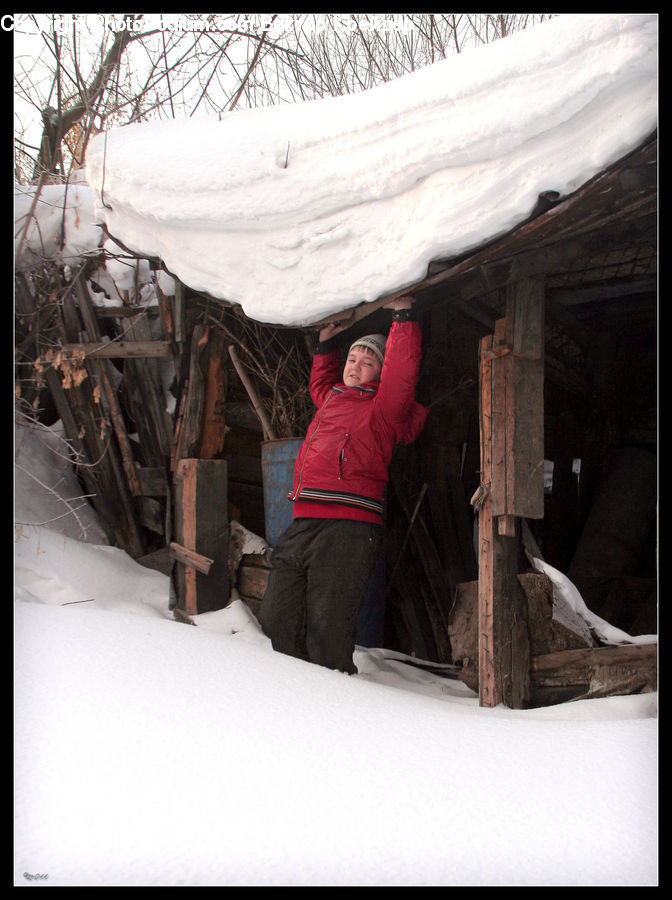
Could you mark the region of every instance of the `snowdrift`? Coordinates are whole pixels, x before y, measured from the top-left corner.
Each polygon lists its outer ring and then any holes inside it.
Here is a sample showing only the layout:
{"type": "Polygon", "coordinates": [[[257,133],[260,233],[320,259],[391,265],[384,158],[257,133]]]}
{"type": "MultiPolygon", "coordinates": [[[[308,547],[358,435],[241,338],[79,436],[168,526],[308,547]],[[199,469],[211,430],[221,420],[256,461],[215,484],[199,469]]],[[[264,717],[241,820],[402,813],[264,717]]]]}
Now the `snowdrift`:
{"type": "Polygon", "coordinates": [[[458,255],[512,228],[530,215],[540,192],[553,191],[566,195],[641,143],[657,126],[657,16],[649,15],[568,14],[490,45],[469,51],[358,95],[230,113],[220,120],[198,119],[131,125],[96,137],[88,151],[87,178],[95,194],[96,214],[118,240],[139,254],[160,257],[171,272],[192,288],[241,305],[249,317],[274,324],[305,325],[421,280],[430,260],[458,255]]]}

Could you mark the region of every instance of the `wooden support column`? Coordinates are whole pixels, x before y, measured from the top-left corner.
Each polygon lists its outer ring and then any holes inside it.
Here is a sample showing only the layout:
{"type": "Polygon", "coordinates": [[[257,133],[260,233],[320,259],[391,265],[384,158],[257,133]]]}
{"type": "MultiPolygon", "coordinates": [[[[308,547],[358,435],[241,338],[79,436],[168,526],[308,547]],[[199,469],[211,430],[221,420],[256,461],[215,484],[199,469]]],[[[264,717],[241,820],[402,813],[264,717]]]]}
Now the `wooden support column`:
{"type": "Polygon", "coordinates": [[[172,557],[177,561],[175,573],[177,601],[178,607],[189,616],[223,608],[229,601],[228,564],[227,462],[223,460],[180,459],[177,464],[175,478],[176,500],[175,525],[177,541],[171,544],[172,557]],[[205,560],[208,566],[195,563],[205,560]]]}
{"type": "Polygon", "coordinates": [[[542,280],[526,279],[507,288],[506,317],[495,324],[495,333],[482,339],[480,347],[480,396],[481,486],[477,502],[479,513],[479,703],[491,707],[503,703],[512,708],[524,708],[530,693],[530,656],[526,601],[518,583],[519,518],[543,518],[543,307],[544,290],[542,280]]]}

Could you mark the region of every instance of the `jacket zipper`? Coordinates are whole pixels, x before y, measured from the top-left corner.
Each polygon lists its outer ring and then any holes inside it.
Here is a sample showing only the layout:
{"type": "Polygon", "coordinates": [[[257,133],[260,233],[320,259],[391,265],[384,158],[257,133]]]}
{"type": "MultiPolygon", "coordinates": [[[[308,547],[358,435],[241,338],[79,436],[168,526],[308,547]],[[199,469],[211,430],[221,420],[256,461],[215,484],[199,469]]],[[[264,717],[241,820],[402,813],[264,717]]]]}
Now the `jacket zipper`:
{"type": "Polygon", "coordinates": [[[319,414],[317,425],[306,447],[306,451],[304,454],[304,459],[299,474],[296,490],[290,495],[290,499],[294,502],[299,495],[301,488],[302,475],[306,457],[311,444],[320,427],[323,411],[329,401],[334,394],[334,390],[332,389],[322,405],[319,414]]]}
{"type": "Polygon", "coordinates": [[[350,433],[347,433],[343,444],[339,453],[338,463],[339,473],[339,480],[342,480],[343,476],[343,463],[347,461],[345,454],[345,449],[347,444],[350,437],[350,433]]]}

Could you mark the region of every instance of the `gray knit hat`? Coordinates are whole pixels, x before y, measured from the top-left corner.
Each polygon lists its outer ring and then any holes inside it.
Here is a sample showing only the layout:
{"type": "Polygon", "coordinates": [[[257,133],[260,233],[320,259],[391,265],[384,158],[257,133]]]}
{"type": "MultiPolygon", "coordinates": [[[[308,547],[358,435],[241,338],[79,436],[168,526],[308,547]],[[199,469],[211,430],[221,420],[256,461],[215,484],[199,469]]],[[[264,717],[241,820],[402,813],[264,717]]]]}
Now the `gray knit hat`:
{"type": "Polygon", "coordinates": [[[372,351],[377,357],[382,367],[384,360],[386,342],[386,337],[381,334],[365,335],[355,341],[350,345],[350,350],[357,346],[362,346],[372,351]]]}

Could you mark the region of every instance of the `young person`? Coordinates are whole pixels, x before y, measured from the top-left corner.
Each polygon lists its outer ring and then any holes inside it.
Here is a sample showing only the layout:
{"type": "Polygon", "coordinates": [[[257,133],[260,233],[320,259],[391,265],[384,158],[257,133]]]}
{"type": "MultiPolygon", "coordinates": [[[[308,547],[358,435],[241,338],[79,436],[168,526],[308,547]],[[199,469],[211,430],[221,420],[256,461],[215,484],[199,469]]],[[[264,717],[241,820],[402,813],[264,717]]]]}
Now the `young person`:
{"type": "Polygon", "coordinates": [[[260,624],[277,651],[351,674],[358,672],[353,660],[358,613],[365,599],[370,572],[381,550],[384,496],[393,449],[397,444],[413,442],[423,428],[428,410],[414,399],[421,358],[421,332],[412,310],[413,297],[404,296],[386,305],[393,311],[389,335],[365,335],[352,343],[339,381],[340,360],[334,337],[346,327],[334,322],[320,330],[308,386],[317,411],[298,454],[290,499],[294,504],[293,519],[275,547],[266,593],[261,605],[260,624]]]}

